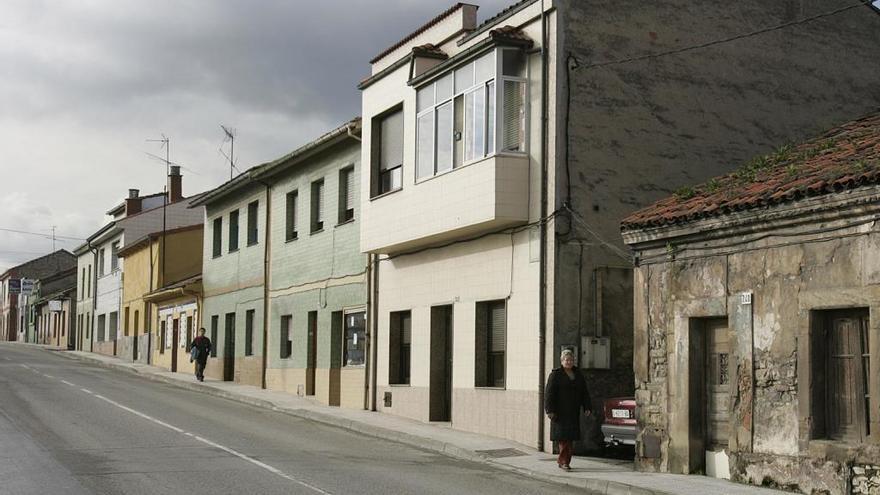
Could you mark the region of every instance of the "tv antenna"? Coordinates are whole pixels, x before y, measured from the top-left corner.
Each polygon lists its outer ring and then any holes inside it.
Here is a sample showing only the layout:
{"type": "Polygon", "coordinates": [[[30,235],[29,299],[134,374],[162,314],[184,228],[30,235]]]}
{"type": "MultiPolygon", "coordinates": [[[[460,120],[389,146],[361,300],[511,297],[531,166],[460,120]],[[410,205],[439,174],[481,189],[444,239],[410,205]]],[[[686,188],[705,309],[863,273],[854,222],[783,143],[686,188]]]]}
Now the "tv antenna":
{"type": "Polygon", "coordinates": [[[230,142],[230,153],[228,156],[224,153],[222,149],[222,144],[220,150],[221,154],[229,160],[230,166],[230,181],[233,177],[233,171],[238,169],[235,167],[234,156],[234,143],[236,130],[230,127],[224,126],[223,124],[219,124],[224,133],[226,137],[224,140],[224,142],[228,139],[230,142]]]}

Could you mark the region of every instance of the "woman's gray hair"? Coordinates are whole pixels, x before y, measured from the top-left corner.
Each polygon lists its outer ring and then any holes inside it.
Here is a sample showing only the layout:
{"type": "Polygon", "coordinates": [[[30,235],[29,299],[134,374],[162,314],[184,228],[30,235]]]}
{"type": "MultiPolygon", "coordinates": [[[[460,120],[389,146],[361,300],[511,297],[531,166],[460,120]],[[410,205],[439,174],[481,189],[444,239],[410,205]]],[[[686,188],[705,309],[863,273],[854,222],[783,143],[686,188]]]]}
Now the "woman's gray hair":
{"type": "Polygon", "coordinates": [[[564,358],[568,355],[570,355],[574,360],[574,354],[573,350],[569,349],[563,349],[560,355],[560,361],[564,360],[564,358]]]}

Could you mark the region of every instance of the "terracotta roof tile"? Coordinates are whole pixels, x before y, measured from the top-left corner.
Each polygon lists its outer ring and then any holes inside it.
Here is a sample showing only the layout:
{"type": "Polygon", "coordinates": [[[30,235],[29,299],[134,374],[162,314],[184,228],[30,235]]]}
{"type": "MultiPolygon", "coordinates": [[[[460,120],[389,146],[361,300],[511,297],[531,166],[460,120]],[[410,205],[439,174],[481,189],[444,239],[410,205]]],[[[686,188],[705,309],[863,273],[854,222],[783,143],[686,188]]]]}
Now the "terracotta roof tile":
{"type": "Polygon", "coordinates": [[[794,201],[807,197],[829,194],[874,184],[880,184],[880,110],[874,113],[831,130],[816,138],[795,146],[785,146],[771,154],[757,157],[734,172],[714,179],[692,188],[684,188],[672,196],[661,200],[628,216],[621,223],[623,231],[672,224],[680,224],[707,217],[794,201]]]}

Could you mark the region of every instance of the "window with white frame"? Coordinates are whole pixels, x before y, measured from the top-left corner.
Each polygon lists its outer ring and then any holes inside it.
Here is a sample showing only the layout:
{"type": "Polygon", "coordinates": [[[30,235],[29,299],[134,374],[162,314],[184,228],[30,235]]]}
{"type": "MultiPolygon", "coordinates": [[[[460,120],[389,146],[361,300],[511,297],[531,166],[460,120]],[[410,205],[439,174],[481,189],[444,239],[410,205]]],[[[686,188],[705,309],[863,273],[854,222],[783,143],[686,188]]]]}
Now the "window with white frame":
{"type": "Polygon", "coordinates": [[[526,84],[526,64],[524,51],[514,48],[497,48],[459,67],[417,90],[416,145],[416,180],[424,179],[450,170],[500,151],[505,152],[525,152],[526,84]]]}

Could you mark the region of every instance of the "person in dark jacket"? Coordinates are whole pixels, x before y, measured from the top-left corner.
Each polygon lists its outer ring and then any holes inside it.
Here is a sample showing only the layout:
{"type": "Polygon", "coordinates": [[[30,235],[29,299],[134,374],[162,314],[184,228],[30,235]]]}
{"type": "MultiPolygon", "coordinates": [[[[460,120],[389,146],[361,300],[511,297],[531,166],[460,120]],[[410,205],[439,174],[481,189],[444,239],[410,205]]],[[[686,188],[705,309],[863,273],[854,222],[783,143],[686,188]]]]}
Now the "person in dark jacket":
{"type": "Polygon", "coordinates": [[[195,362],[195,372],[196,378],[200,381],[204,381],[204,370],[206,366],[207,360],[212,348],[212,344],[209,338],[205,336],[205,328],[200,328],[198,335],[192,342],[190,345],[190,350],[192,358],[195,362]]]}
{"type": "Polygon", "coordinates": [[[580,439],[580,413],[582,409],[589,417],[591,413],[591,403],[586,381],[583,375],[574,364],[574,355],[572,350],[564,349],[560,357],[561,367],[553,370],[550,375],[545,390],[545,411],[551,421],[551,440],[558,442],[559,452],[557,463],[561,469],[570,470],[570,465],[574,441],[580,439]]]}

